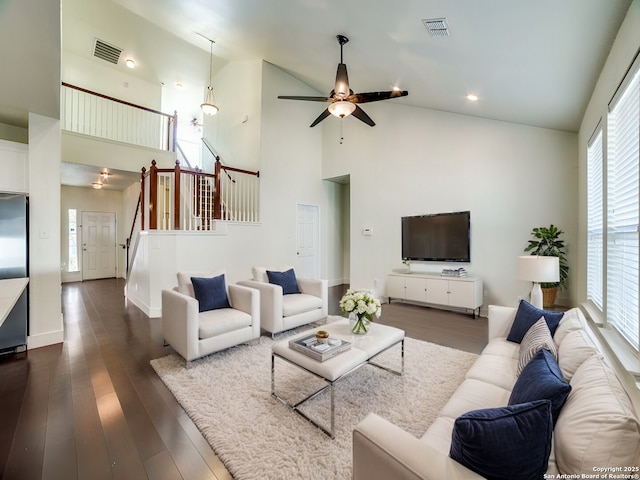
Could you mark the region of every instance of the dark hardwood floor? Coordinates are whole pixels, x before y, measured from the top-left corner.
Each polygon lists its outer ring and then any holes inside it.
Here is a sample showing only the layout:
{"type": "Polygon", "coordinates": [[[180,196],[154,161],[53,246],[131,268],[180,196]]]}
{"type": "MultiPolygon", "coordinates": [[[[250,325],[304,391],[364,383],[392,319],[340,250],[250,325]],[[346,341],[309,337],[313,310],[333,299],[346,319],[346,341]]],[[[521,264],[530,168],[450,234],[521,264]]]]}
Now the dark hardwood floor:
{"type": "MultiPolygon", "coordinates": [[[[65,343],[0,357],[0,476],[4,479],[145,479],[230,479],[230,475],[190,419],[151,368],[149,361],[170,353],[172,348],[163,346],[160,319],[150,319],[131,304],[127,304],[123,295],[124,281],[119,278],[63,285],[63,308],[65,327],[65,343]]],[[[409,336],[477,353],[486,343],[487,323],[485,318],[474,319],[466,315],[394,302],[383,306],[383,315],[378,321],[403,328],[409,336]]],[[[337,303],[345,288],[332,287],[330,295],[331,314],[338,314],[337,303]]]]}

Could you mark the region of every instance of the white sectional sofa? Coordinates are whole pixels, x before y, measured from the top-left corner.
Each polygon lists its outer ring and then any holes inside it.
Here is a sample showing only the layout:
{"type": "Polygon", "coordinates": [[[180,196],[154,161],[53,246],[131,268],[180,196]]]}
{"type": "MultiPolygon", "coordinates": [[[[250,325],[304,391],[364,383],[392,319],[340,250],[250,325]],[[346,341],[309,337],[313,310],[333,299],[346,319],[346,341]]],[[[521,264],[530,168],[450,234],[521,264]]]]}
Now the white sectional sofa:
{"type": "MultiPolygon", "coordinates": [[[[633,403],[613,370],[594,345],[583,315],[577,308],[566,311],[553,336],[553,343],[557,346],[558,365],[571,390],[558,416],[554,427],[546,478],[603,478],[601,469],[620,469],[618,473],[640,474],[640,424],[633,403]]],[[[353,431],[353,480],[395,479],[474,479],[487,478],[467,468],[450,456],[454,421],[468,411],[506,406],[517,378],[520,345],[507,340],[516,312],[515,308],[489,306],[489,343],[467,373],[465,379],[421,438],[417,438],[373,413],[368,415],[353,431]]]]}

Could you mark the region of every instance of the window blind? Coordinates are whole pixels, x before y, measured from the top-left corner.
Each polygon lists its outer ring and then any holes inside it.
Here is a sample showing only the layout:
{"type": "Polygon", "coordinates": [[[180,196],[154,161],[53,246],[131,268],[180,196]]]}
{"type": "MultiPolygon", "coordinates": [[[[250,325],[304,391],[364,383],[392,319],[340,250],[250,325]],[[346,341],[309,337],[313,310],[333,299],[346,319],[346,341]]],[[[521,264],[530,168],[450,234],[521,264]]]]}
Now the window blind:
{"type": "Polygon", "coordinates": [[[603,225],[603,151],[602,128],[598,127],[587,147],[587,297],[600,311],[604,311],[603,296],[604,234],[603,225]]]}
{"type": "Polygon", "coordinates": [[[640,180],[640,76],[637,70],[613,106],[608,117],[607,182],[607,292],[606,313],[607,321],[623,335],[634,347],[638,350],[640,333],[639,322],[639,236],[638,232],[640,180]]]}

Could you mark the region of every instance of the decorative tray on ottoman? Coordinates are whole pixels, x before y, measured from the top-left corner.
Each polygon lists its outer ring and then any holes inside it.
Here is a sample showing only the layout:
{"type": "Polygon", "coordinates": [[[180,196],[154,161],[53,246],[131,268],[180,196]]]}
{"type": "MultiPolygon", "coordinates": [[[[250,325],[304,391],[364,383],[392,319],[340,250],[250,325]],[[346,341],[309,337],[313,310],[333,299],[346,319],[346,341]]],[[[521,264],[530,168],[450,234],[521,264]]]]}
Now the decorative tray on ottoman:
{"type": "Polygon", "coordinates": [[[316,360],[321,362],[333,357],[351,348],[351,343],[340,339],[331,339],[330,342],[340,342],[335,344],[327,343],[320,343],[314,334],[310,334],[297,339],[291,340],[289,342],[289,347],[306,355],[316,360]]]}

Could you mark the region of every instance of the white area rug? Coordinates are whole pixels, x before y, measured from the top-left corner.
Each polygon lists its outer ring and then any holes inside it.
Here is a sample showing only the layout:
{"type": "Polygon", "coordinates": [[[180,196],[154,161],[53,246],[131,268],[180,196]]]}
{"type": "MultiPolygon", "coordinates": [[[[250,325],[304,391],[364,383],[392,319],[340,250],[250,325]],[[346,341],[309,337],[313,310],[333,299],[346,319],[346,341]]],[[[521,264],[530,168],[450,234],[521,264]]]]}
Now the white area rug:
{"type": "MultiPolygon", "coordinates": [[[[351,479],[352,429],[370,412],[374,412],[418,437],[426,431],[477,357],[473,354],[408,338],[405,342],[405,375],[400,377],[368,364],[336,384],[336,436],[333,440],[270,395],[271,338],[262,336],[258,345],[241,345],[196,361],[186,370],[184,360],[176,354],[151,361],[152,366],[201,431],[233,476],[238,480],[261,479],[351,479]]],[[[325,383],[276,358],[276,391],[291,402],[298,401],[325,383]]],[[[304,412],[322,425],[329,426],[329,396],[323,394],[305,405],[304,412]]],[[[400,365],[400,347],[396,346],[377,358],[375,362],[397,369],[400,365]]]]}

